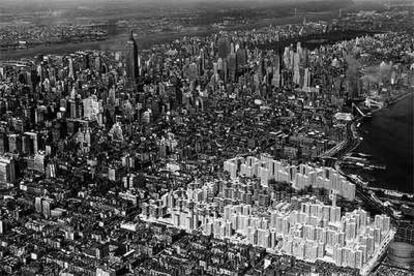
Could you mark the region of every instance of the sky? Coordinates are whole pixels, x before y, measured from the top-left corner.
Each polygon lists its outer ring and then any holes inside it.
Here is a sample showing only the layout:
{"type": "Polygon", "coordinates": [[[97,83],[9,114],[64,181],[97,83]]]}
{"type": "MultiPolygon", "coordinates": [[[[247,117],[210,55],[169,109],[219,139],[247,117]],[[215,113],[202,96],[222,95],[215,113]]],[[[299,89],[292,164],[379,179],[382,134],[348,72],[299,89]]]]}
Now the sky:
{"type": "MultiPolygon", "coordinates": [[[[256,1],[265,2],[279,3],[286,2],[300,2],[321,1],[319,0],[0,0],[3,3],[27,3],[27,4],[36,2],[39,3],[54,3],[58,2],[63,3],[72,3],[87,4],[103,2],[107,2],[114,3],[118,2],[145,3],[151,2],[152,3],[156,2],[163,3],[177,3],[200,2],[205,2],[203,3],[213,2],[258,2],[256,1]]],[[[389,0],[354,0],[354,2],[368,2],[366,1],[375,2],[383,2],[389,0]]],[[[330,0],[333,1],[343,1],[341,0],[330,0]]]]}
{"type": "MultiPolygon", "coordinates": [[[[57,2],[72,3],[90,3],[109,2],[113,3],[120,2],[130,2],[134,3],[147,2],[165,2],[169,3],[176,2],[178,3],[183,2],[214,2],[219,0],[163,0],[1,0],[1,2],[19,3],[31,3],[36,2],[45,3],[49,2],[53,3],[57,2]]],[[[273,3],[282,2],[289,2],[318,1],[320,0],[220,0],[220,2],[238,2],[236,1],[243,2],[251,2],[255,1],[268,2],[275,2],[273,3]]],[[[335,0],[338,1],[342,0],[335,0]]],[[[332,0],[330,1],[336,1],[332,0]]]]}

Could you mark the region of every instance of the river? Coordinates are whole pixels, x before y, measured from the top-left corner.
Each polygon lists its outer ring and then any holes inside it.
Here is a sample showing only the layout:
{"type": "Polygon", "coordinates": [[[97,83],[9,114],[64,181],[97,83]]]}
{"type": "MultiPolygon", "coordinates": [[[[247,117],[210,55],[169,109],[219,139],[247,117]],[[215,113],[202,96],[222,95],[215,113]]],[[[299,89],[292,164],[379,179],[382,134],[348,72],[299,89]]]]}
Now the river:
{"type": "Polygon", "coordinates": [[[359,147],[354,151],[372,155],[375,160],[380,162],[386,166],[386,170],[379,170],[368,172],[370,176],[376,180],[369,184],[376,187],[397,190],[403,192],[414,193],[414,180],[413,176],[414,166],[413,140],[414,132],[413,126],[414,120],[414,94],[411,94],[394,104],[374,114],[373,118],[365,121],[359,129],[360,135],[364,138],[359,147]]]}

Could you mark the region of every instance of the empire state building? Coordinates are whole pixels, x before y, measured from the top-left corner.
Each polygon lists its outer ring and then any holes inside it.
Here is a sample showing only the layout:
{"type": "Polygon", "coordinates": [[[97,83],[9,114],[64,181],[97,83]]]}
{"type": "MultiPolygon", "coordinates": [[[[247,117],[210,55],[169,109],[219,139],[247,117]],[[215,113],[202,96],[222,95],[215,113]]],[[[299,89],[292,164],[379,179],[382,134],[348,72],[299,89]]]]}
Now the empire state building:
{"type": "Polygon", "coordinates": [[[127,50],[126,56],[127,70],[128,86],[133,87],[137,86],[138,78],[138,50],[136,42],[133,36],[133,32],[131,31],[130,37],[127,43],[127,50]]]}

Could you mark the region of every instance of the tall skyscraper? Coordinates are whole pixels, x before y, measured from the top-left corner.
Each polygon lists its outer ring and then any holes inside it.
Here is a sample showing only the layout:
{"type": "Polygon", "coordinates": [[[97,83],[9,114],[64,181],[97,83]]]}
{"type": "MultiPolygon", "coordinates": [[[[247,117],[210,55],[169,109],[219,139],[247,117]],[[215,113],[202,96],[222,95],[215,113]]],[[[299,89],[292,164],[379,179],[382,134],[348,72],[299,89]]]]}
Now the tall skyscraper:
{"type": "MultiPolygon", "coordinates": [[[[69,61],[69,76],[68,74],[69,78],[70,78],[74,80],[75,78],[74,67],[73,60],[70,56],[69,61]]],[[[38,68],[38,74],[41,78],[42,80],[42,68],[40,65],[38,68]]]]}
{"type": "Polygon", "coordinates": [[[228,55],[230,52],[230,48],[231,48],[229,40],[225,37],[220,37],[217,43],[218,53],[219,58],[226,59],[228,55]]]}
{"type": "Polygon", "coordinates": [[[127,56],[126,54],[127,60],[127,71],[128,85],[130,86],[134,86],[137,84],[138,78],[138,48],[135,40],[133,36],[133,32],[131,31],[130,37],[127,43],[127,56]]]}
{"type": "Polygon", "coordinates": [[[275,55],[272,63],[273,67],[273,71],[272,84],[273,85],[276,87],[280,87],[281,76],[280,67],[280,57],[279,55],[275,55]]]}
{"type": "Polygon", "coordinates": [[[237,72],[239,73],[243,71],[243,67],[246,65],[247,61],[247,53],[246,48],[243,47],[245,46],[240,46],[236,52],[236,60],[237,72]]]}

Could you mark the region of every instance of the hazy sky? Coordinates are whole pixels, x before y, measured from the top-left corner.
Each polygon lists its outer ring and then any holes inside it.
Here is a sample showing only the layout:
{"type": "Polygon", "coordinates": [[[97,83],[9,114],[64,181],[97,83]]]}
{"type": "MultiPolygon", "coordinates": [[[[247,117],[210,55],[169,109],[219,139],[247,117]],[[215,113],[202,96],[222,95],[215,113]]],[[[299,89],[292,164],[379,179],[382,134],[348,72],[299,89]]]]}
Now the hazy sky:
{"type": "MultiPolygon", "coordinates": [[[[124,2],[138,3],[159,2],[173,3],[196,2],[202,2],[206,3],[211,2],[237,2],[235,1],[244,2],[271,2],[275,3],[286,2],[300,2],[321,1],[319,0],[0,0],[0,2],[5,3],[35,3],[33,2],[42,3],[54,3],[58,2],[63,3],[72,3],[87,4],[103,2],[111,3],[124,2]]],[[[389,0],[354,0],[354,2],[361,2],[365,1],[376,2],[383,2],[389,0]]],[[[342,0],[330,0],[332,1],[336,1],[340,2],[342,0]]]]}
{"type": "MultiPolygon", "coordinates": [[[[138,3],[143,2],[178,2],[176,3],[185,2],[206,2],[204,3],[213,2],[234,2],[238,1],[251,2],[261,1],[262,2],[275,2],[273,3],[282,2],[293,2],[316,1],[321,1],[319,0],[1,0],[1,2],[12,3],[16,3],[20,2],[27,3],[31,3],[35,2],[44,3],[50,2],[53,3],[57,2],[72,3],[80,3],[84,4],[102,2],[107,2],[111,3],[124,2],[138,3]]],[[[342,1],[340,0],[330,0],[333,1],[342,1]]]]}

